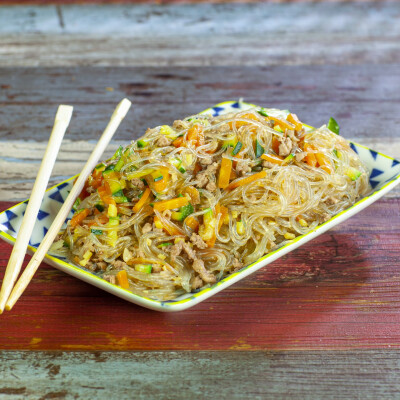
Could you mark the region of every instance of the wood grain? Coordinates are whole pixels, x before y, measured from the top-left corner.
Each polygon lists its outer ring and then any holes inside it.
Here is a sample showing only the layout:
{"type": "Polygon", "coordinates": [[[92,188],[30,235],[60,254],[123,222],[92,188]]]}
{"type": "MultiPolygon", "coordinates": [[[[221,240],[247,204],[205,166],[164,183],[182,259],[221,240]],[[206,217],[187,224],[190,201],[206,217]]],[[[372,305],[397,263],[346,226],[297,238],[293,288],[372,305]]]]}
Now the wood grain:
{"type": "Polygon", "coordinates": [[[330,2],[235,4],[150,4],[107,6],[77,6],[5,7],[1,9],[0,40],[0,66],[74,66],[78,65],[115,66],[186,66],[231,65],[264,66],[268,65],[373,64],[400,63],[400,28],[398,21],[400,6],[398,2],[378,1],[334,4],[330,2]]]}
{"type": "MultiPolygon", "coordinates": [[[[400,199],[383,199],[325,234],[208,300],[189,310],[172,314],[164,314],[148,310],[119,299],[43,264],[23,296],[12,311],[1,316],[0,321],[0,345],[0,349],[61,350],[213,350],[253,351],[264,350],[310,350],[400,348],[400,275],[398,271],[400,222],[400,199]]],[[[10,245],[0,243],[0,269],[2,273],[10,253],[10,245]]],[[[10,203],[0,203],[4,209],[10,203]]]]}
{"type": "Polygon", "coordinates": [[[0,374],[4,380],[0,384],[0,396],[6,399],[23,400],[28,398],[47,399],[114,399],[117,393],[119,399],[200,399],[228,398],[235,400],[287,399],[291,398],[312,399],[398,399],[399,351],[384,352],[364,351],[320,352],[173,352],[77,352],[0,352],[0,374]],[[361,396],[360,387],[365,389],[361,396]]]}
{"type": "MultiPolygon", "coordinates": [[[[0,200],[21,200],[28,197],[50,133],[53,115],[59,103],[73,104],[75,112],[57,161],[50,184],[60,181],[80,171],[95,142],[106,125],[108,116],[120,99],[126,96],[134,102],[133,109],[122,124],[109,148],[106,158],[120,144],[124,145],[137,138],[149,127],[170,123],[175,119],[193,114],[221,101],[243,98],[247,101],[262,105],[292,110],[311,125],[320,126],[332,115],[340,122],[343,136],[400,159],[400,141],[395,127],[400,125],[400,115],[394,111],[400,106],[398,87],[392,83],[400,81],[400,69],[393,65],[360,65],[356,66],[297,66],[265,67],[129,68],[87,67],[65,68],[0,68],[0,176],[0,200]]],[[[396,189],[391,195],[398,196],[400,189],[396,189]]]]}

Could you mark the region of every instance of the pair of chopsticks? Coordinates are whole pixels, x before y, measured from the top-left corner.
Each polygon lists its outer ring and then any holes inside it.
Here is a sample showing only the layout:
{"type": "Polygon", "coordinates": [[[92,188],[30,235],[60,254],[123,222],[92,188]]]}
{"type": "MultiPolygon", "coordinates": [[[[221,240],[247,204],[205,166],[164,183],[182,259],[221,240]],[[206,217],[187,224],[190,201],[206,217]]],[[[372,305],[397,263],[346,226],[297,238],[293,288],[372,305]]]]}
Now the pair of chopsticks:
{"type": "Polygon", "coordinates": [[[31,197],[27,206],[23,220],[6,269],[0,293],[0,314],[5,310],[10,310],[25,290],[46,254],[66,219],[76,199],[82,190],[87,178],[94,168],[103,152],[130,108],[131,102],[127,99],[123,99],[116,108],[107,126],[98,142],[51,226],[16,284],[14,285],[19,274],[42,200],[64,135],[71,119],[73,107],[65,105],[60,105],[57,112],[52,132],[33,188],[31,197]]]}

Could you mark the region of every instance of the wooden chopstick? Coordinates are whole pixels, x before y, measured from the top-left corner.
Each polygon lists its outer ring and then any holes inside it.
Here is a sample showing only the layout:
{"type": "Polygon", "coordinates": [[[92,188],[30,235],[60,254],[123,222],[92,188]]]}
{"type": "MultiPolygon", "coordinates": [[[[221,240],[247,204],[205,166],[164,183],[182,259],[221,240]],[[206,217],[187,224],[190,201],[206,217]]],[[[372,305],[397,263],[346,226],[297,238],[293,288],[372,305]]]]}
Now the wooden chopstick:
{"type": "Polygon", "coordinates": [[[73,107],[66,105],[60,105],[57,111],[53,128],[38,174],[33,187],[31,196],[20,228],[8,263],[6,269],[0,293],[0,314],[2,313],[13,286],[19,274],[33,229],[41,203],[53,168],[62,140],[67,129],[73,112],[73,107]]]}
{"type": "Polygon", "coordinates": [[[126,115],[132,103],[127,99],[123,99],[116,108],[107,126],[75,183],[68,196],[40,245],[39,246],[12,291],[6,304],[6,310],[10,310],[28,285],[50,247],[66,219],[77,197],[81,192],[87,178],[94,168],[109,142],[123,119],[126,115]]]}

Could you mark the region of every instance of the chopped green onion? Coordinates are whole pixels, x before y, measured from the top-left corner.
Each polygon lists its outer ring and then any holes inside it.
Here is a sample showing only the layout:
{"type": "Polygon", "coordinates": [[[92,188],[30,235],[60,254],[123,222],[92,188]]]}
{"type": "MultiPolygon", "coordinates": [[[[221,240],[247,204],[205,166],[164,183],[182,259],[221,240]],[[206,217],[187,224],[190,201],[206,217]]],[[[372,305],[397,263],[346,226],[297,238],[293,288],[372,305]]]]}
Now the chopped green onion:
{"type": "Polygon", "coordinates": [[[155,178],[154,177],[154,182],[157,182],[163,179],[163,176],[161,175],[159,176],[155,178]]]}
{"type": "Polygon", "coordinates": [[[257,158],[261,157],[261,156],[264,152],[264,147],[262,147],[258,141],[257,139],[256,141],[256,156],[257,158]]]}
{"type": "Polygon", "coordinates": [[[121,157],[123,148],[124,147],[120,146],[119,147],[115,153],[112,157],[111,160],[116,159],[121,157]]]}
{"type": "Polygon", "coordinates": [[[173,243],[171,242],[164,242],[157,246],[159,248],[161,248],[173,245],[173,243]]]}
{"type": "Polygon", "coordinates": [[[142,148],[146,146],[147,144],[148,143],[143,140],[138,140],[137,142],[137,146],[138,148],[142,148]]]}
{"type": "Polygon", "coordinates": [[[80,198],[78,197],[75,201],[73,207],[72,207],[74,211],[75,209],[75,212],[78,208],[81,202],[80,198]]]}
{"type": "Polygon", "coordinates": [[[179,170],[181,173],[185,173],[186,171],[186,169],[182,167],[180,167],[179,170]]]}
{"type": "Polygon", "coordinates": [[[150,264],[136,264],[135,266],[135,270],[139,272],[146,273],[150,274],[152,270],[152,265],[150,264]]]}
{"type": "Polygon", "coordinates": [[[234,148],[232,152],[233,157],[234,156],[238,154],[242,147],[243,146],[241,142],[239,141],[234,148]]]}
{"type": "Polygon", "coordinates": [[[287,156],[283,161],[286,163],[290,161],[294,158],[294,154],[291,154],[287,156]]]}
{"type": "Polygon", "coordinates": [[[333,132],[333,133],[338,134],[339,134],[340,129],[339,125],[335,119],[331,117],[329,120],[328,125],[327,123],[327,128],[333,132]]]}
{"type": "Polygon", "coordinates": [[[94,205],[96,206],[94,207],[96,207],[98,211],[103,212],[104,210],[104,206],[102,204],[98,203],[94,205]]]}
{"type": "Polygon", "coordinates": [[[103,172],[111,171],[115,169],[115,164],[111,164],[107,166],[103,172]]]}
{"type": "Polygon", "coordinates": [[[103,233],[103,231],[99,229],[91,229],[91,233],[95,234],[96,235],[102,235],[103,233]]]}
{"type": "Polygon", "coordinates": [[[265,110],[266,109],[262,108],[259,110],[256,111],[261,115],[265,117],[268,117],[268,115],[265,110]]]}

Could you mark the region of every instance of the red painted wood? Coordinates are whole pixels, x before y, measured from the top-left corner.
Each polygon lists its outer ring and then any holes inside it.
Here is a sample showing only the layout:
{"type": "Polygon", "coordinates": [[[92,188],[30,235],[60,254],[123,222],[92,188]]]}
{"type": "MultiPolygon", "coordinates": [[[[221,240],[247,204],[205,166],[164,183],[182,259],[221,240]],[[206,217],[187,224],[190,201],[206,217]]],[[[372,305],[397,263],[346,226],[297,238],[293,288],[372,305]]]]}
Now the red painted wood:
{"type": "MultiPolygon", "coordinates": [[[[12,311],[4,313],[0,318],[0,349],[120,350],[163,350],[167,349],[186,350],[269,350],[384,348],[400,348],[400,276],[399,267],[400,199],[385,199],[371,206],[359,214],[315,240],[192,309],[174,314],[165,314],[148,310],[124,301],[43,264],[23,296],[12,311]]],[[[2,277],[11,249],[10,245],[0,242],[0,276],[2,277]]],[[[0,210],[10,205],[2,202],[0,210]]]]}

